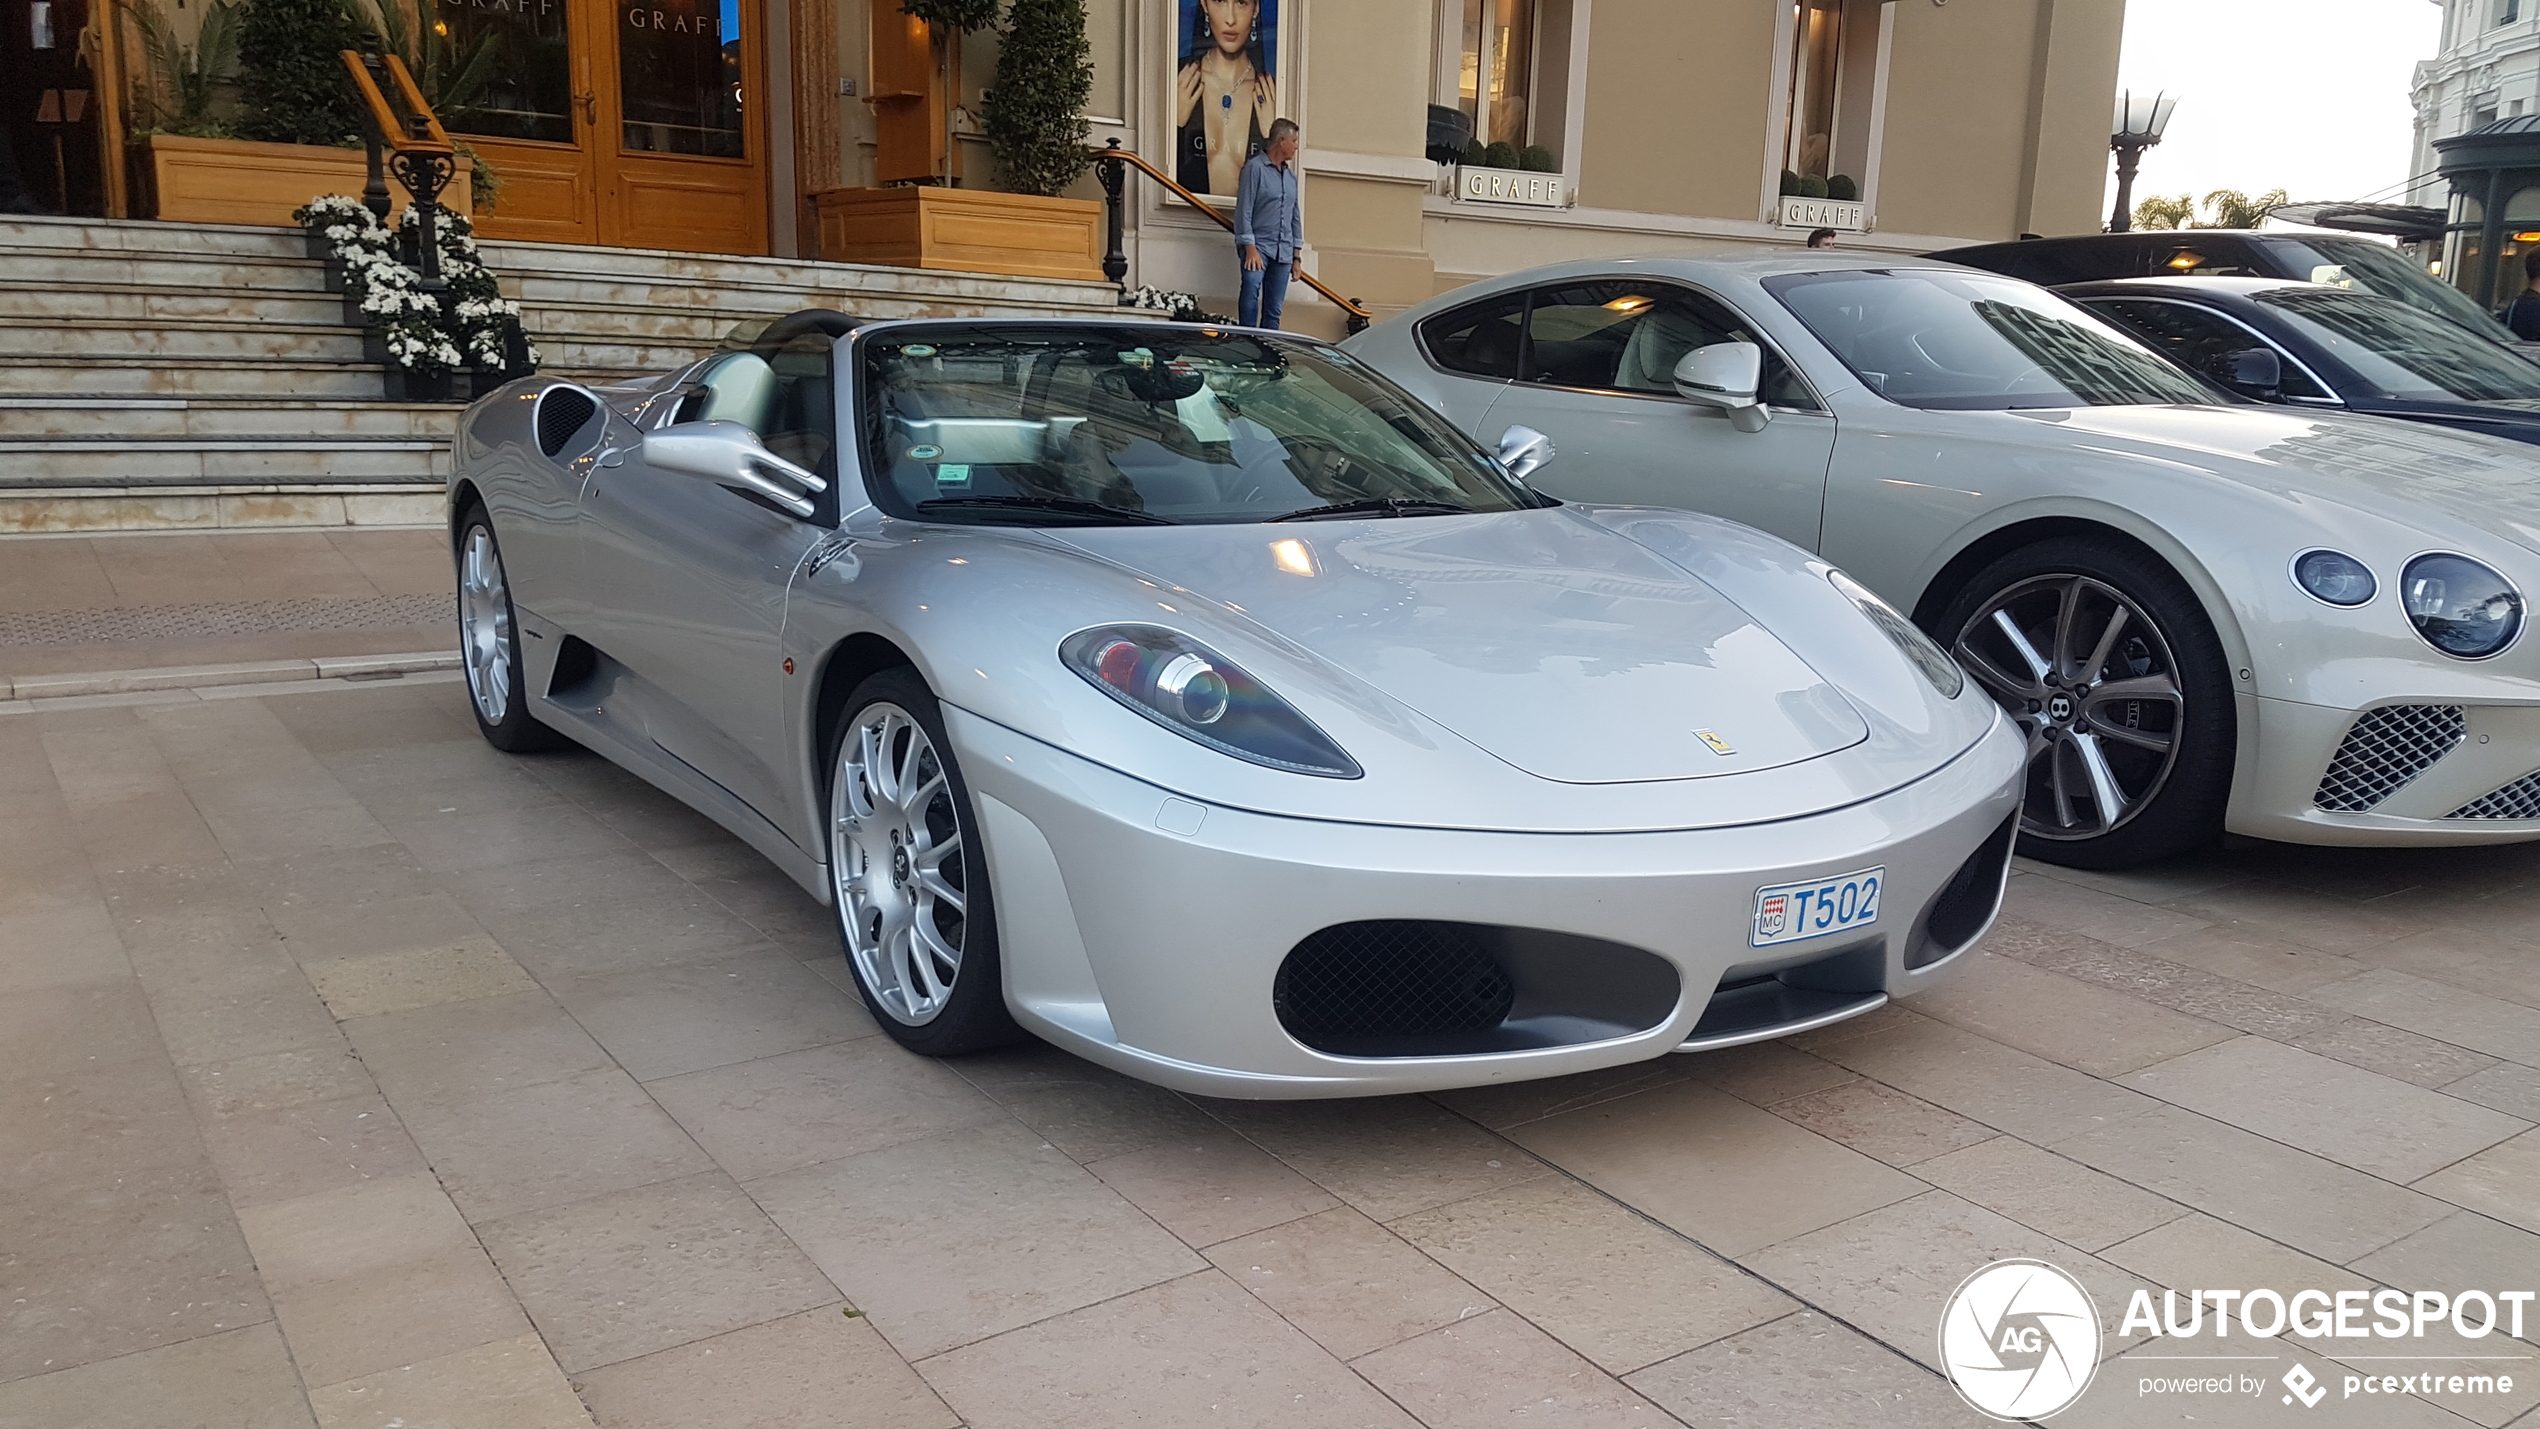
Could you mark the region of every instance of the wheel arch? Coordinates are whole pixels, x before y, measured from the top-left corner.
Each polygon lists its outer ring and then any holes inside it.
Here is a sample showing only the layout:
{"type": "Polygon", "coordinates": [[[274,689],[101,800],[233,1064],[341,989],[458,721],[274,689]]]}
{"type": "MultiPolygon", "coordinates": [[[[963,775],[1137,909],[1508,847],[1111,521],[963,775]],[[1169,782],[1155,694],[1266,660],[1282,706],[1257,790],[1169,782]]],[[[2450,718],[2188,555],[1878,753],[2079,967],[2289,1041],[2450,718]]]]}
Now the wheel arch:
{"type": "Polygon", "coordinates": [[[924,671],[906,649],[886,635],[868,630],[849,634],[832,645],[819,662],[809,731],[812,743],[808,754],[822,808],[826,807],[829,780],[828,753],[853,691],[872,675],[886,669],[907,666],[924,678],[924,671]]]}
{"type": "Polygon", "coordinates": [[[1929,631],[1943,608],[1981,568],[2015,549],[2059,537],[2087,537],[2114,540],[2166,565],[2185,582],[2198,599],[2235,674],[2235,689],[2246,692],[2251,682],[2236,676],[2251,669],[2249,646],[2236,607],[2203,561],[2164,529],[2138,518],[2101,511],[2030,510],[1999,513],[2004,518],[1981,530],[1968,529],[1935,557],[1911,612],[1916,623],[1929,631]]]}
{"type": "Polygon", "coordinates": [[[449,495],[447,513],[448,533],[455,544],[460,522],[471,508],[484,505],[490,512],[490,507],[473,478],[461,477],[454,482],[449,495]]]}

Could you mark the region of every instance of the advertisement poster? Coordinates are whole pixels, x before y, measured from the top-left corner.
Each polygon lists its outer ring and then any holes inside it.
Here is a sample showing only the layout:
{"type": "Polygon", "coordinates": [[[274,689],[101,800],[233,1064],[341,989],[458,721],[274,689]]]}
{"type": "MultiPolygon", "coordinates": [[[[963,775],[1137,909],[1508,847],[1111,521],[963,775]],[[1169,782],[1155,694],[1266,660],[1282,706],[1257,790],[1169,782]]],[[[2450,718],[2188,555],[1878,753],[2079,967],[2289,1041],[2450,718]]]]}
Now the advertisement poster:
{"type": "Polygon", "coordinates": [[[1174,171],[1177,181],[1198,194],[1233,196],[1244,161],[1266,145],[1269,126],[1279,116],[1278,27],[1283,0],[1175,0],[1174,171]]]}

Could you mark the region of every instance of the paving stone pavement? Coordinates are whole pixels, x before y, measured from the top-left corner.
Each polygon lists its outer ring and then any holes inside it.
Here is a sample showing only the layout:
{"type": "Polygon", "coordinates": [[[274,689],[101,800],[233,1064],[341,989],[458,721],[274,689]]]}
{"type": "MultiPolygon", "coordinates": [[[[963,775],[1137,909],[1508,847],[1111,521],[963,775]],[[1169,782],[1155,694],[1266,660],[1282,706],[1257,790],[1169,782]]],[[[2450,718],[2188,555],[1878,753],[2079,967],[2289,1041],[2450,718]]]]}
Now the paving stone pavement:
{"type": "MultiPolygon", "coordinates": [[[[102,698],[0,720],[0,1429],[484,1429],[1139,1425],[1976,1425],[1932,1365],[1942,1298],[1988,1260],[2036,1255],[2075,1272],[2112,1319],[2134,1287],[2506,1288],[2540,1272],[2540,850],[2368,853],[2243,844],[2179,865],[2114,876],[2021,866],[2001,929],[1945,992],[1785,1041],[1519,1086],[1352,1102],[1253,1105],[1179,1097],[1040,1047],[938,1063],[901,1053],[859,1007],[821,909],[735,840],[591,755],[502,756],[476,739],[456,682],[425,678],[174,703],[102,698]]],[[[2218,1343],[2133,1337],[2060,1424],[2540,1425],[2540,1361],[2510,1360],[2516,1394],[2331,1400],[2305,1415],[2258,1396],[2225,1407],[2141,1398],[2138,1382],[2218,1343]]],[[[2287,1338],[2264,1348],[2334,1380],[2390,1342],[2287,1338]]],[[[2495,1337],[2425,1351],[2530,1356],[2531,1345],[2495,1337]]]]}

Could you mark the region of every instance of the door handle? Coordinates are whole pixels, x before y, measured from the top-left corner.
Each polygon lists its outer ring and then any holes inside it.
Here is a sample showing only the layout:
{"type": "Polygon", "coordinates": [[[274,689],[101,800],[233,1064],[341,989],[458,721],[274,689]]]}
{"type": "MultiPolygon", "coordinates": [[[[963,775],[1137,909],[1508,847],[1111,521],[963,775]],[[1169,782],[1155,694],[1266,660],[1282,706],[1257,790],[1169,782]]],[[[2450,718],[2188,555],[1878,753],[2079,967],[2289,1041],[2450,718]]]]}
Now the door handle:
{"type": "Polygon", "coordinates": [[[591,91],[573,95],[573,102],[582,107],[583,119],[586,125],[596,126],[596,91],[591,91]]]}

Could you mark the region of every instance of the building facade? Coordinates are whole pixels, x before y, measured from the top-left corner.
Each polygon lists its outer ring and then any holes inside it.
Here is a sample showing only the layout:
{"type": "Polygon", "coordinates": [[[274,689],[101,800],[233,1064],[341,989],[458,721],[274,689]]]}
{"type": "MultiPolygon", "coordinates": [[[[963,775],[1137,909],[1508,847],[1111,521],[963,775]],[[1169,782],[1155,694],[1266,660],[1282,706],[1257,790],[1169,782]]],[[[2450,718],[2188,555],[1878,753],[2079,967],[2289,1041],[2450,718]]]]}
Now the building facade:
{"type": "MultiPolygon", "coordinates": [[[[1086,111],[1095,145],[1117,139],[1219,205],[1270,117],[1303,125],[1308,270],[1382,313],[1473,278],[1555,258],[1659,250],[1722,240],[1796,243],[1817,226],[1841,230],[1847,245],[1899,251],[2097,227],[2124,0],[1085,0],[1095,84],[1086,111]]],[[[485,73],[441,118],[503,178],[499,203],[478,220],[489,237],[824,258],[815,195],[931,173],[970,188],[997,185],[978,115],[998,58],[992,33],[945,43],[885,0],[422,0],[422,14],[456,66],[484,57],[485,73]]],[[[1190,292],[1223,311],[1236,284],[1228,237],[1208,217],[1152,180],[1132,177],[1125,209],[1129,281],[1190,292]]],[[[15,35],[90,0],[0,0],[15,35]]],[[[19,156],[55,152],[32,113],[9,116],[19,156]]],[[[1306,326],[1334,311],[1299,292],[1306,326]]],[[[1090,175],[1073,192],[1099,197],[1090,175]]]]}
{"type": "Polygon", "coordinates": [[[2400,201],[2441,205],[2443,187],[2437,176],[2441,160],[2434,143],[2502,119],[2540,113],[2540,0],[2429,0],[2443,12],[2439,55],[2416,65],[2411,92],[2416,115],[2411,167],[2413,191],[2400,201]]]}
{"type": "Polygon", "coordinates": [[[2442,275],[2484,306],[2498,308],[2522,290],[2526,255],[2540,247],[2540,4],[2532,0],[2433,0],[2444,9],[2441,52],[2416,68],[2413,88],[2416,116],[2411,188],[2403,201],[2443,210],[2446,228],[2438,256],[2442,275]]]}

